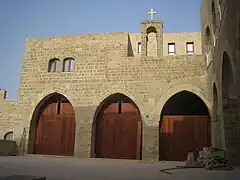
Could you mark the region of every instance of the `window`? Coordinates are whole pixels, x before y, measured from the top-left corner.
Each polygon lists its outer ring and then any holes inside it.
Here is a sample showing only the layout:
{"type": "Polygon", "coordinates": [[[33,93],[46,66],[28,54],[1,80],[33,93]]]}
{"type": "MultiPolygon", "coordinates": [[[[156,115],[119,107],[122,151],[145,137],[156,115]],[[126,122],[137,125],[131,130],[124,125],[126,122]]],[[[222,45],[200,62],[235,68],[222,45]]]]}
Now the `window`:
{"type": "Polygon", "coordinates": [[[142,55],[141,54],[141,42],[138,42],[138,54],[142,55]]]}
{"type": "Polygon", "coordinates": [[[194,43],[192,42],[187,42],[186,47],[187,54],[194,54],[194,43]]]}
{"type": "Polygon", "coordinates": [[[74,70],[75,60],[72,58],[66,58],[65,60],[64,58],[63,71],[66,72],[73,72],[74,70]]]}
{"type": "Polygon", "coordinates": [[[13,131],[11,131],[7,133],[4,135],[4,140],[9,140],[9,141],[13,140],[13,131]]]}
{"type": "Polygon", "coordinates": [[[175,47],[175,43],[168,43],[168,54],[170,55],[174,55],[175,53],[175,49],[176,51],[175,47]]]}
{"type": "Polygon", "coordinates": [[[48,68],[48,72],[57,72],[59,68],[60,60],[56,58],[49,60],[48,68]]]}

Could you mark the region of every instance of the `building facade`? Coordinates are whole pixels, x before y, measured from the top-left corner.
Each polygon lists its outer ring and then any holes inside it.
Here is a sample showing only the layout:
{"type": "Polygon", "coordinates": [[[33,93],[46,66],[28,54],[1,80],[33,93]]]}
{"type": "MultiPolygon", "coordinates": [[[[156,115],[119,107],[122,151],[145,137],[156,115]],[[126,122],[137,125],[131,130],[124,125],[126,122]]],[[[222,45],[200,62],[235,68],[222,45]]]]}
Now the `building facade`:
{"type": "MultiPolygon", "coordinates": [[[[211,20],[212,5],[205,0],[201,8],[202,18],[202,32],[168,33],[163,33],[163,22],[156,20],[141,21],[141,33],[112,33],[32,39],[26,40],[26,44],[18,100],[5,100],[6,91],[1,90],[0,99],[0,136],[7,138],[11,137],[18,142],[18,153],[44,154],[74,156],[85,158],[92,157],[152,160],[184,160],[188,151],[198,151],[206,146],[212,146],[227,147],[232,157],[237,157],[235,152],[237,144],[232,141],[232,133],[225,121],[224,113],[236,115],[237,96],[225,97],[221,89],[222,85],[220,68],[221,64],[219,55],[224,50],[224,57],[234,60],[232,48],[236,48],[236,37],[229,37],[228,49],[224,48],[225,36],[212,35],[212,28],[218,29],[213,32],[225,34],[229,30],[225,28],[224,21],[228,22],[226,18],[231,18],[235,15],[233,10],[229,11],[226,4],[225,13],[221,14],[222,25],[219,19],[219,3],[215,2],[215,21],[211,20]],[[221,107],[226,98],[229,105],[222,112],[221,107]]],[[[234,78],[233,84],[237,84],[236,65],[234,69],[234,78]]],[[[232,5],[233,9],[238,12],[237,6],[232,5]]],[[[232,31],[237,29],[232,25],[232,31]]],[[[231,115],[231,120],[235,118],[235,116],[231,115]]]]}
{"type": "Polygon", "coordinates": [[[239,157],[238,153],[239,149],[240,132],[239,125],[239,77],[239,53],[240,21],[239,17],[240,7],[239,9],[240,1],[220,0],[208,1],[204,0],[201,10],[202,24],[202,30],[203,52],[207,54],[208,62],[207,75],[208,73],[208,86],[212,88],[211,92],[213,99],[213,115],[212,119],[214,128],[211,130],[215,131],[216,137],[215,135],[216,146],[227,148],[228,156],[232,163],[239,163],[239,157]]]}

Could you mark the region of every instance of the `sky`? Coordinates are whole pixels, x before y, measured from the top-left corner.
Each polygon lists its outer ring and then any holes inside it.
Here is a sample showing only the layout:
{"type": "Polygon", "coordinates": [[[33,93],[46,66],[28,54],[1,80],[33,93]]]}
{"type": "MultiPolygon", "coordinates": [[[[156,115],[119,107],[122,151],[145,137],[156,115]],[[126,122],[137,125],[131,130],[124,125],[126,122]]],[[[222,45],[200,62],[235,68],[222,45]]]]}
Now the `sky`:
{"type": "Polygon", "coordinates": [[[140,21],[149,19],[148,11],[152,8],[157,12],[154,19],[161,19],[164,23],[164,32],[193,32],[200,31],[200,12],[201,0],[118,0],[39,0],[2,0],[0,3],[0,58],[0,89],[8,90],[7,99],[17,99],[23,61],[25,41],[26,38],[36,38],[52,36],[60,36],[110,32],[133,32],[140,33],[140,21]]]}

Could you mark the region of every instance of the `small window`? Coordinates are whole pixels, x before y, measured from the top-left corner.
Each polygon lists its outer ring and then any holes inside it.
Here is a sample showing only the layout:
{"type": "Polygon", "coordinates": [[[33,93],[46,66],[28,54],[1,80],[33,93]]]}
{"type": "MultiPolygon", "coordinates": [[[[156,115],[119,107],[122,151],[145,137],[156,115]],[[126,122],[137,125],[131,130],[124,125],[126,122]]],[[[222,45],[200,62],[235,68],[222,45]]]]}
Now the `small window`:
{"type": "Polygon", "coordinates": [[[192,42],[187,42],[186,44],[186,48],[187,54],[194,54],[194,43],[192,42]]]}
{"type": "Polygon", "coordinates": [[[73,72],[74,70],[75,60],[72,58],[66,58],[65,60],[64,58],[63,71],[66,72],[73,72]]]}
{"type": "Polygon", "coordinates": [[[59,68],[60,60],[56,58],[49,60],[48,68],[48,72],[57,72],[59,68]]]}
{"type": "Polygon", "coordinates": [[[4,140],[9,140],[9,141],[13,140],[13,131],[11,131],[7,133],[4,135],[4,140]]]}
{"type": "Polygon", "coordinates": [[[138,42],[138,54],[141,55],[141,42],[138,42]]]}
{"type": "Polygon", "coordinates": [[[175,43],[168,43],[168,54],[171,55],[175,55],[176,52],[175,43]]]}

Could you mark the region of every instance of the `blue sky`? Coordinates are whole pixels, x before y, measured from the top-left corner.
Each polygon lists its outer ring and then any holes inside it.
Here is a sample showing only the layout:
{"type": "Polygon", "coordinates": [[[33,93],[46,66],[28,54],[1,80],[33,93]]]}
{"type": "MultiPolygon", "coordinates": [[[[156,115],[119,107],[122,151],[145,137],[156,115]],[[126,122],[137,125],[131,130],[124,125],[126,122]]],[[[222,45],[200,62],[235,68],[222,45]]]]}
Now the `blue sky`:
{"type": "Polygon", "coordinates": [[[24,42],[26,38],[34,38],[51,36],[84,34],[106,32],[140,32],[140,21],[149,18],[147,12],[152,8],[157,11],[156,18],[164,20],[164,32],[200,31],[200,10],[201,0],[152,0],[148,1],[144,0],[71,0],[42,0],[38,1],[30,0],[2,0],[0,3],[0,38],[1,42],[0,47],[1,58],[0,75],[0,88],[8,91],[7,98],[14,99],[18,97],[18,90],[20,81],[21,67],[23,62],[24,42]]]}

